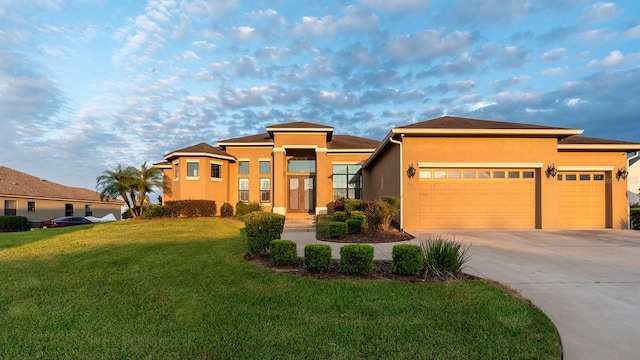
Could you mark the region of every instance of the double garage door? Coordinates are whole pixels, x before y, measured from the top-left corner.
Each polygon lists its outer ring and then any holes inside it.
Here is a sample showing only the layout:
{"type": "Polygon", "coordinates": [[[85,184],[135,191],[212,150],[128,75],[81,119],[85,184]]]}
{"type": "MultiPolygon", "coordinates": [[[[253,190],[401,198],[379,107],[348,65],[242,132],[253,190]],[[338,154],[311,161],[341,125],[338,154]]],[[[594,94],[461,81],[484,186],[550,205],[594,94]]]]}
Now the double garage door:
{"type": "MultiPolygon", "coordinates": [[[[461,168],[442,169],[432,168],[422,168],[419,173],[420,183],[420,226],[426,229],[534,229],[540,225],[536,220],[540,217],[537,202],[537,185],[540,170],[524,168],[503,169],[461,168]]],[[[558,227],[562,229],[577,228],[604,228],[606,224],[606,193],[604,173],[592,172],[561,172],[556,176],[558,200],[558,227]]]]}
{"type": "Polygon", "coordinates": [[[422,228],[443,229],[532,229],[536,227],[536,171],[532,169],[490,169],[455,168],[451,169],[420,169],[420,222],[422,228]]]}

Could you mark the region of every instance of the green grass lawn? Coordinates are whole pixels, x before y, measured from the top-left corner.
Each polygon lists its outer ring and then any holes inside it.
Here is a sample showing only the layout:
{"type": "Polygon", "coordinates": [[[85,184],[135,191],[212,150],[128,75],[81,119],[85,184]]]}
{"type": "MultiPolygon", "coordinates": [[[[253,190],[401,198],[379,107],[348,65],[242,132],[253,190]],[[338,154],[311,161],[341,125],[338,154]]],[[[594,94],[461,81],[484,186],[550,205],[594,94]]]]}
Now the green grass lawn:
{"type": "Polygon", "coordinates": [[[561,355],[559,339],[552,324],[542,312],[483,281],[453,282],[446,284],[401,283],[390,281],[321,281],[263,269],[243,260],[246,244],[241,221],[216,219],[143,220],[28,232],[0,234],[0,358],[181,359],[354,359],[361,358],[410,359],[559,359],[561,355]]]}

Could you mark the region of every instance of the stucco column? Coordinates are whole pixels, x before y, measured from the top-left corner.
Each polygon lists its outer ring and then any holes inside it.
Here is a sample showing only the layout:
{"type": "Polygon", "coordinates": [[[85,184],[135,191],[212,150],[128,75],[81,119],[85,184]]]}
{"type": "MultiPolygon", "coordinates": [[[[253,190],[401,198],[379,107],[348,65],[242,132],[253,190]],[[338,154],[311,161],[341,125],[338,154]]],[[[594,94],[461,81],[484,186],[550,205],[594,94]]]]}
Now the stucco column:
{"type": "Polygon", "coordinates": [[[284,215],[286,214],[286,194],[288,187],[286,181],[286,163],[285,148],[273,148],[273,199],[274,203],[272,212],[284,215]]]}
{"type": "Polygon", "coordinates": [[[332,165],[327,163],[327,148],[316,148],[316,178],[315,182],[316,192],[316,207],[315,211],[316,215],[328,213],[326,204],[332,200],[328,193],[327,189],[330,183],[331,183],[328,178],[328,167],[332,165]]]}

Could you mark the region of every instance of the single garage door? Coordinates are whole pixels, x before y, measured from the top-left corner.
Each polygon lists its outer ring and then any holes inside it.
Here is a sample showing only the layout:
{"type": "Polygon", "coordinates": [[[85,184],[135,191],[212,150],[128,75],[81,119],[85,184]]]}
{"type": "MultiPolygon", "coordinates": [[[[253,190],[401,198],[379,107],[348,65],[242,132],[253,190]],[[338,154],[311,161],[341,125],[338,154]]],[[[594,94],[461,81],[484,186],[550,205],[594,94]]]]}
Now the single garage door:
{"type": "Polygon", "coordinates": [[[534,229],[536,225],[536,174],[534,169],[420,169],[420,219],[421,227],[427,229],[534,229]]]}
{"type": "Polygon", "coordinates": [[[558,211],[558,227],[565,229],[593,229],[606,227],[606,197],[605,174],[600,172],[559,172],[557,175],[559,197],[558,202],[559,206],[558,211]]]}

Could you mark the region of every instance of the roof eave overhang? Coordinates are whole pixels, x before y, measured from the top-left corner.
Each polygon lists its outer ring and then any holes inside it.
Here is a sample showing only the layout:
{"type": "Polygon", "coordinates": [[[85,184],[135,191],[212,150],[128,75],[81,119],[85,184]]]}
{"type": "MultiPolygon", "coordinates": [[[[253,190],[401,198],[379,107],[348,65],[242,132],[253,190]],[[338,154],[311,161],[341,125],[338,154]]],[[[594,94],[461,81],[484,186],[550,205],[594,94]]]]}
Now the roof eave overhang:
{"type": "Polygon", "coordinates": [[[258,146],[271,147],[274,145],[273,142],[220,142],[219,141],[218,146],[258,146]]]}
{"type": "Polygon", "coordinates": [[[580,150],[603,151],[624,151],[628,153],[633,152],[640,150],[640,144],[558,144],[558,150],[580,150]]]}
{"type": "Polygon", "coordinates": [[[390,131],[394,134],[413,135],[425,135],[440,136],[444,135],[461,136],[527,136],[550,137],[565,137],[573,135],[579,135],[583,133],[583,130],[575,129],[447,129],[431,128],[427,129],[395,128],[390,131]]]}
{"type": "Polygon", "coordinates": [[[167,160],[173,159],[177,157],[207,157],[220,159],[234,161],[236,160],[235,157],[209,153],[187,152],[174,152],[169,154],[164,157],[167,160]]]}
{"type": "Polygon", "coordinates": [[[327,152],[330,153],[365,153],[369,154],[373,153],[377,149],[373,148],[369,148],[371,149],[328,149],[327,152]]]}
{"type": "Polygon", "coordinates": [[[369,158],[364,162],[363,167],[365,169],[369,167],[376,159],[383,150],[388,144],[390,142],[390,138],[394,135],[392,130],[390,131],[381,142],[379,146],[375,149],[369,158]]]}
{"type": "Polygon", "coordinates": [[[294,128],[296,127],[289,128],[267,127],[266,129],[268,134],[272,139],[274,133],[326,133],[327,141],[331,141],[332,136],[334,129],[333,127],[321,128],[294,128]]]}

